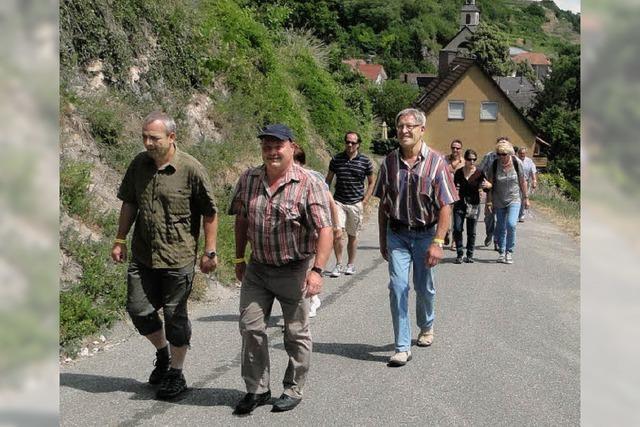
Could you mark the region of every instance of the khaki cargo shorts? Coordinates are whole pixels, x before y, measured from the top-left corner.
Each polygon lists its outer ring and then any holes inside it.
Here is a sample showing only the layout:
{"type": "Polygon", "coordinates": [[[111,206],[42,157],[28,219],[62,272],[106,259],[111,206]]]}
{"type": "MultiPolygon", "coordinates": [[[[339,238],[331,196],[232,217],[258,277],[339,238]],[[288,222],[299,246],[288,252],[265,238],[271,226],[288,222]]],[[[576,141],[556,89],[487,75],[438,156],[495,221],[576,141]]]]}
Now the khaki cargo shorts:
{"type": "Polygon", "coordinates": [[[357,236],[363,225],[363,203],[359,202],[351,205],[341,203],[336,200],[336,204],[338,208],[338,226],[345,230],[349,236],[357,236]]]}

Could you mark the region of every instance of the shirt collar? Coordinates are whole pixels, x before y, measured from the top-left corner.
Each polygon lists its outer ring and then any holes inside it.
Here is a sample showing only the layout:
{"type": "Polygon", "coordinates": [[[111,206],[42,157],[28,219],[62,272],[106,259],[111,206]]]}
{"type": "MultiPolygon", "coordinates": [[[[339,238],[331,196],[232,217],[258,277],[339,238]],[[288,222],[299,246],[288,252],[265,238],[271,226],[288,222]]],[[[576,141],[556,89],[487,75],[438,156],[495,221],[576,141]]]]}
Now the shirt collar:
{"type": "MultiPolygon", "coordinates": [[[[427,158],[428,152],[429,154],[430,149],[426,143],[422,140],[421,141],[421,148],[416,160],[416,164],[417,163],[427,158]]],[[[397,147],[396,154],[399,161],[402,160],[401,149],[397,147]]]]}
{"type": "MultiPolygon", "coordinates": [[[[158,169],[158,171],[171,170],[175,171],[178,170],[178,166],[181,160],[182,154],[178,148],[174,143],[175,150],[174,154],[171,160],[158,169]]],[[[147,155],[147,161],[155,166],[155,162],[151,156],[147,155]]]]}

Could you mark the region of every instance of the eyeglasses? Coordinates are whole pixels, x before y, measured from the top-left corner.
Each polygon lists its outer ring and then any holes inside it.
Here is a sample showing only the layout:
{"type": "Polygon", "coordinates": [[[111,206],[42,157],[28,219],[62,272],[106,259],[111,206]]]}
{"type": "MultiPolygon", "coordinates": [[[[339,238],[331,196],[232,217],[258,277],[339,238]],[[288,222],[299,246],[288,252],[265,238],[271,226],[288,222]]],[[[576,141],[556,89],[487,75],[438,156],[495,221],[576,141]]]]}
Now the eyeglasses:
{"type": "Polygon", "coordinates": [[[412,131],[416,128],[423,125],[417,124],[398,124],[396,127],[397,129],[402,131],[403,130],[406,128],[411,131],[412,131]]]}
{"type": "Polygon", "coordinates": [[[467,161],[471,161],[472,162],[477,160],[477,158],[468,158],[464,159],[467,161]]]}

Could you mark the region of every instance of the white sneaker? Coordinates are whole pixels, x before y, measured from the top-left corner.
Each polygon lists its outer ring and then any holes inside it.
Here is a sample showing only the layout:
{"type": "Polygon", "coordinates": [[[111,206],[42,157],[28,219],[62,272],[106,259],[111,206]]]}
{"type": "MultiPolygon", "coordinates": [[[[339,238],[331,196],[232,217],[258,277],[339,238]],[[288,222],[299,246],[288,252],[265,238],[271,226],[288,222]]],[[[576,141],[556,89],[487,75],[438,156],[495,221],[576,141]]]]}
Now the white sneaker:
{"type": "Polygon", "coordinates": [[[393,355],[391,356],[387,365],[397,367],[406,365],[406,363],[412,359],[412,355],[410,350],[405,352],[397,352],[393,355]]]}
{"type": "Polygon", "coordinates": [[[507,264],[513,264],[512,252],[507,252],[505,258],[504,262],[507,264]]]}
{"type": "Polygon", "coordinates": [[[356,270],[354,265],[352,264],[348,264],[344,272],[345,275],[352,275],[356,273],[356,270]]]}
{"type": "Polygon", "coordinates": [[[315,295],[311,297],[310,302],[309,318],[315,317],[317,313],[317,309],[321,306],[321,301],[319,297],[319,296],[315,295]]]}
{"type": "Polygon", "coordinates": [[[335,268],[330,272],[329,276],[332,277],[338,277],[343,273],[344,269],[342,265],[340,264],[336,264],[335,268]]]}
{"type": "Polygon", "coordinates": [[[497,260],[498,263],[505,263],[505,255],[504,253],[500,253],[497,260]]]}

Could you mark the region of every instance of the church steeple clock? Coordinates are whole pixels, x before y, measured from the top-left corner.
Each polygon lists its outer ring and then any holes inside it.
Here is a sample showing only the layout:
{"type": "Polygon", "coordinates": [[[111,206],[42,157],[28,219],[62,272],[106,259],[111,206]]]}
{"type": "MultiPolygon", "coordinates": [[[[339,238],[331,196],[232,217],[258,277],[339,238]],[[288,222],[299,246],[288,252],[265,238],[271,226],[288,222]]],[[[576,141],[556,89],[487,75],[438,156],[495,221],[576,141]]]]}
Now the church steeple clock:
{"type": "Polygon", "coordinates": [[[465,2],[461,8],[461,13],[460,28],[467,26],[471,31],[475,31],[476,27],[480,24],[479,23],[480,12],[476,4],[475,0],[465,0],[465,2]]]}

